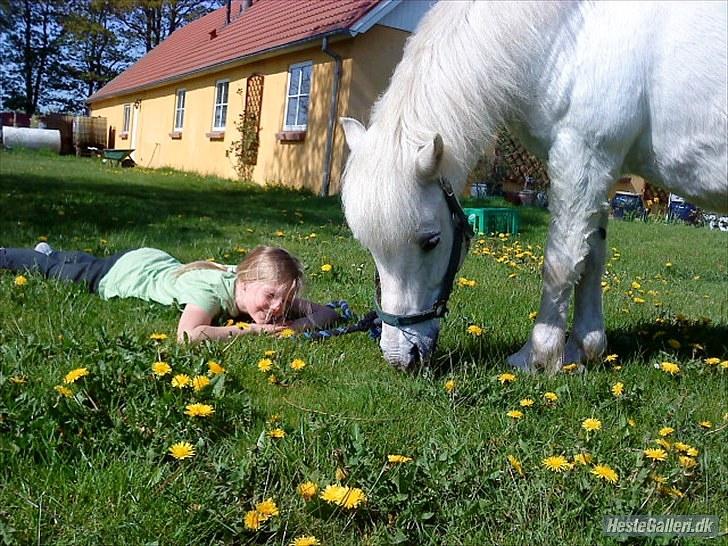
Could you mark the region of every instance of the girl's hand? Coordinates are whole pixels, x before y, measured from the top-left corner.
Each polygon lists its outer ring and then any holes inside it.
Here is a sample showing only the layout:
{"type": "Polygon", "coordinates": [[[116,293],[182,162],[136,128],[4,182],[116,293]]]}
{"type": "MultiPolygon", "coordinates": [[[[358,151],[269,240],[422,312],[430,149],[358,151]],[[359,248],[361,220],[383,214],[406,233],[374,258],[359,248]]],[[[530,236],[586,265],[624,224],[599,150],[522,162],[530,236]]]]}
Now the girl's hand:
{"type": "Polygon", "coordinates": [[[251,323],[249,326],[251,333],[264,334],[273,334],[282,331],[286,327],[279,324],[263,324],[251,323]]]}

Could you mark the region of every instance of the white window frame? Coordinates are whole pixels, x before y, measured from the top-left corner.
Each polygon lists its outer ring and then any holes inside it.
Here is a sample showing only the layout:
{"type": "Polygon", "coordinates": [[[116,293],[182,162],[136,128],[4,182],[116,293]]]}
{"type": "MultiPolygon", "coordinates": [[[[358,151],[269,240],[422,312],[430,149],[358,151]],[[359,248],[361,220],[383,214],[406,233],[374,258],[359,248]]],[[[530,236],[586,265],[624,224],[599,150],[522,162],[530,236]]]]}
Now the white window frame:
{"type": "Polygon", "coordinates": [[[215,81],[215,100],[213,108],[212,131],[224,131],[226,127],[226,121],[229,97],[229,80],[227,79],[215,81]],[[216,121],[218,108],[224,108],[225,115],[222,118],[222,125],[216,125],[216,121]],[[227,94],[226,92],[225,102],[221,102],[220,92],[221,84],[227,84],[227,94]]]}
{"type": "Polygon", "coordinates": [[[289,103],[291,98],[297,99],[296,104],[297,111],[294,117],[294,121],[298,121],[298,108],[303,97],[305,97],[308,105],[310,105],[310,96],[312,87],[313,73],[313,65],[312,61],[307,61],[290,65],[288,71],[288,78],[286,86],[286,93],[283,126],[284,131],[307,131],[308,113],[306,119],[306,123],[302,124],[298,123],[289,125],[287,124],[289,103]],[[301,85],[303,78],[299,80],[298,88],[294,94],[290,93],[291,78],[294,70],[302,67],[309,67],[310,71],[310,84],[308,93],[301,93],[301,85]]]}
{"type": "Polygon", "coordinates": [[[176,92],[173,128],[175,132],[180,132],[183,130],[186,99],[186,88],[179,88],[176,92]],[[180,103],[180,96],[182,97],[181,104],[180,103]],[[179,120],[181,123],[177,124],[179,120]]]}
{"type": "Polygon", "coordinates": [[[131,116],[132,104],[128,103],[123,105],[122,129],[122,133],[127,134],[129,133],[131,126],[131,116]]]}

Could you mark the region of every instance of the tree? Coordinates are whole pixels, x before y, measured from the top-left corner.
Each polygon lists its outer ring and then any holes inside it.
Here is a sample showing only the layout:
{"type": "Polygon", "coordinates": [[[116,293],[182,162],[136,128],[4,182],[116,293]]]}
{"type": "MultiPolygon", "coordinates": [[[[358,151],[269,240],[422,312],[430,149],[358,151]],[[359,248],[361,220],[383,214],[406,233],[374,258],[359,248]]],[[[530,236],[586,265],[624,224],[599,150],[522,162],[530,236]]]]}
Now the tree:
{"type": "Polygon", "coordinates": [[[188,22],[198,18],[221,5],[223,0],[114,0],[119,17],[122,23],[129,32],[134,45],[146,53],[155,47],[170,34],[188,22]]]}
{"type": "Polygon", "coordinates": [[[65,11],[65,2],[58,0],[14,0],[2,3],[2,34],[0,38],[0,63],[2,67],[2,100],[7,108],[20,109],[31,115],[37,112],[42,97],[54,90],[45,88],[49,73],[60,68],[58,61],[62,53],[61,43],[65,31],[61,22],[65,11]]]}

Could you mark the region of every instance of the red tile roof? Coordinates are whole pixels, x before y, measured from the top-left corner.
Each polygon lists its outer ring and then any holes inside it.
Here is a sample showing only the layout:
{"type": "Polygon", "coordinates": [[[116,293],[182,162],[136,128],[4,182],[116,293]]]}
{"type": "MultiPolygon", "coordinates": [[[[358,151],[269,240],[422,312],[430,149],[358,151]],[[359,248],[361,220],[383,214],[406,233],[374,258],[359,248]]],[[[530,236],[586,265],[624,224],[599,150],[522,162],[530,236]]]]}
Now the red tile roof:
{"type": "Polygon", "coordinates": [[[380,2],[380,0],[256,0],[241,13],[242,0],[232,0],[231,24],[225,25],[226,11],[225,5],[177,30],[156,47],[90,97],[87,101],[92,102],[178,78],[218,65],[331,34],[345,32],[380,2]]]}

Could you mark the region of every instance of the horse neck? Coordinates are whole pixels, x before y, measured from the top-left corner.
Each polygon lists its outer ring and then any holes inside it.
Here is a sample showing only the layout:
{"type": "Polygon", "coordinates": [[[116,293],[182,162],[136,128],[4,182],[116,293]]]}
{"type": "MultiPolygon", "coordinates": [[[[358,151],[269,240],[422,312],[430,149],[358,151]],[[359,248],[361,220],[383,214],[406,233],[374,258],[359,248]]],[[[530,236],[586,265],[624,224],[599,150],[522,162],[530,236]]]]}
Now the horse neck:
{"type": "Polygon", "coordinates": [[[375,106],[372,115],[372,125],[379,124],[394,134],[394,142],[404,148],[407,143],[419,146],[430,141],[436,132],[443,137],[446,152],[442,169],[444,175],[451,179],[456,189],[462,189],[467,174],[501,125],[515,115],[526,98],[532,75],[531,67],[537,65],[560,18],[565,16],[564,10],[574,8],[557,3],[500,3],[482,2],[464,3],[442,2],[432,8],[414,35],[407,42],[402,60],[393,75],[390,86],[375,106]]]}

